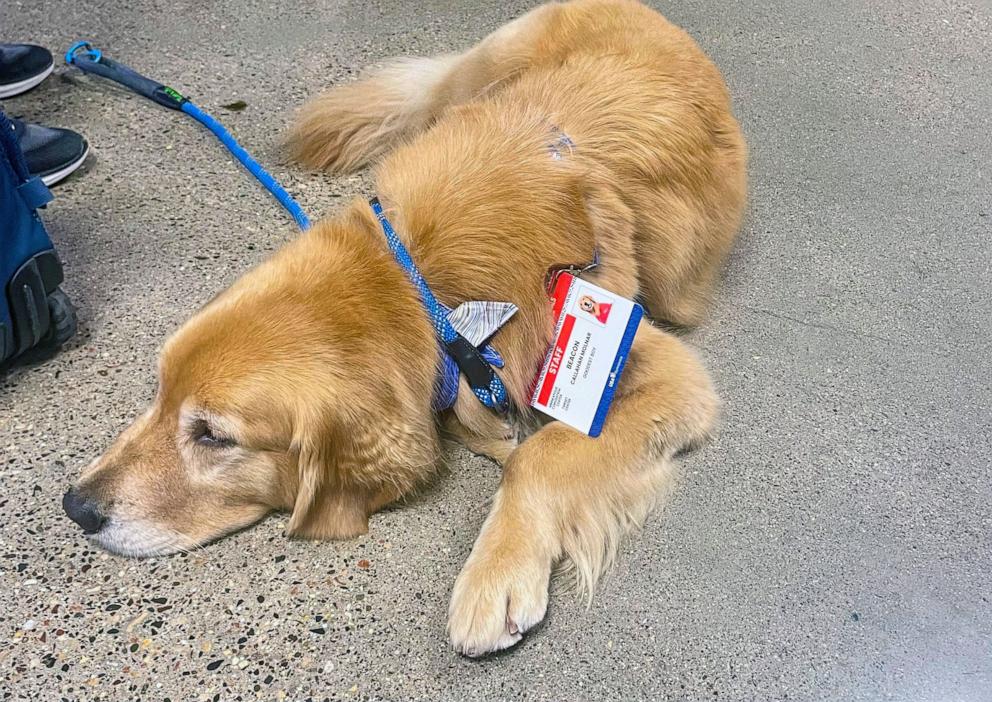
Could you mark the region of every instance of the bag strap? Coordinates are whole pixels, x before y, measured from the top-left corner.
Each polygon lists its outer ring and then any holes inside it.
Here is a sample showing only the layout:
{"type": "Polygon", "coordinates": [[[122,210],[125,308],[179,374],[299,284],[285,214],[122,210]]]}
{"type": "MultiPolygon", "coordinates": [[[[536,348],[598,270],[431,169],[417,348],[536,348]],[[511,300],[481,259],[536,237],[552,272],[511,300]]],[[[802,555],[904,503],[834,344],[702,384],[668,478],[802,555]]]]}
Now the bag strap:
{"type": "Polygon", "coordinates": [[[8,161],[13,169],[18,182],[23,183],[31,179],[31,176],[13,128],[13,124],[1,109],[0,112],[0,144],[8,161]]]}

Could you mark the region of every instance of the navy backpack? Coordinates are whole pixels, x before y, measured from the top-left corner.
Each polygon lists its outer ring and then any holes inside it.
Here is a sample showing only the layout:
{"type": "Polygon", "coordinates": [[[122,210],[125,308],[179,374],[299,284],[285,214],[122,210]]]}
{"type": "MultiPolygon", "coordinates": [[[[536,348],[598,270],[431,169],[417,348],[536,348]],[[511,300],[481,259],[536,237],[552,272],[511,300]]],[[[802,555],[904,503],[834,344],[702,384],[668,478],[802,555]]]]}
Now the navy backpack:
{"type": "Polygon", "coordinates": [[[53,198],[40,178],[30,176],[9,119],[0,110],[0,369],[17,362],[39,360],[53,353],[76,332],[75,311],[67,296],[59,287],[63,280],[62,266],[37,211],[53,198]]]}

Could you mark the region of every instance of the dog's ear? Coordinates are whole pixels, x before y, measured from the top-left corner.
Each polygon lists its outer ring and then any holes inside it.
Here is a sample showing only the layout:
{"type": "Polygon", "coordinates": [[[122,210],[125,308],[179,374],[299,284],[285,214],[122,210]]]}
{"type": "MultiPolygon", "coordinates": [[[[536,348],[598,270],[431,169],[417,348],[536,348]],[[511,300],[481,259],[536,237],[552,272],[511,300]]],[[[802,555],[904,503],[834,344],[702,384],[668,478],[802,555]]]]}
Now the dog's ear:
{"type": "Polygon", "coordinates": [[[367,532],[369,515],[412,489],[429,475],[437,462],[438,440],[433,419],[419,408],[407,408],[406,418],[399,402],[388,409],[383,405],[362,417],[352,406],[346,414],[339,413],[331,420],[299,425],[294,443],[298,456],[298,487],[287,532],[290,536],[314,539],[339,539],[350,538],[367,532]]]}
{"type": "Polygon", "coordinates": [[[333,458],[324,442],[313,440],[309,437],[303,437],[298,444],[298,487],[287,532],[290,536],[313,539],[341,539],[354,537],[367,532],[369,511],[368,507],[369,495],[367,491],[345,484],[335,467],[333,458]]]}

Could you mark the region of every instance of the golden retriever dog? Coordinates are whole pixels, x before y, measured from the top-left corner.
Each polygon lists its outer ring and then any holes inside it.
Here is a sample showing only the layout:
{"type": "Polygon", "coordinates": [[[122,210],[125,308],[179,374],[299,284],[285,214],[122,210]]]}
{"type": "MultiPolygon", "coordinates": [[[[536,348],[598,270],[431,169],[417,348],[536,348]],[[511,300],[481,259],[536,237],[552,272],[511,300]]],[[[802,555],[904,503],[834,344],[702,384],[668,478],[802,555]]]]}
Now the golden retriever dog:
{"type": "Polygon", "coordinates": [[[672,479],[674,454],[705,440],[714,426],[719,401],[699,360],[675,335],[642,320],[601,436],[593,438],[531,410],[528,395],[554,332],[545,280],[556,264],[600,261],[584,278],[619,295],[642,300],[651,319],[682,327],[698,323],[741,220],[746,194],[746,149],[721,74],[688,35],[653,11],[633,1],[582,0],[539,6],[461,54],[394,61],[356,82],[335,88],[304,106],[287,140],[292,156],[306,166],[338,173],[377,161],[375,193],[435,295],[450,307],[469,300],[510,301],[520,309],[491,342],[506,362],[500,373],[512,405],[505,415],[486,408],[462,378],[454,408],[438,414],[431,409],[442,351],[417,291],[392,255],[367,198],[358,198],[333,217],[320,222],[205,305],[166,342],[160,355],[158,391],[151,405],[83,475],[64,500],[66,510],[102,548],[128,556],[152,556],[197,546],[254,522],[273,510],[289,511],[288,535],[313,539],[343,539],[367,532],[369,515],[408,494],[436,474],[443,431],[503,464],[502,482],[451,595],[447,633],[455,650],[473,657],[510,647],[545,616],[551,573],[556,564],[571,570],[581,591],[590,593],[625,535],[640,524],[672,479]]]}

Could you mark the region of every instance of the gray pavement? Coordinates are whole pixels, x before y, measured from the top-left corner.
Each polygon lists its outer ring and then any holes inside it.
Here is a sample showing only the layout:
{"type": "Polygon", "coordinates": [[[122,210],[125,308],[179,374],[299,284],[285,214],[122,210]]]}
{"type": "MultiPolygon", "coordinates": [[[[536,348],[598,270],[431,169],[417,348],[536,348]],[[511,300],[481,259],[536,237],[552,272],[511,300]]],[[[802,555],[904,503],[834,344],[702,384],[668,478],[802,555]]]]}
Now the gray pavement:
{"type": "MultiPolygon", "coordinates": [[[[692,33],[725,72],[752,149],[750,211],[710,320],[686,338],[702,352],[726,403],[718,440],[684,459],[681,483],[670,503],[630,545],[589,609],[562,594],[554,598],[547,623],[511,654],[475,662],[456,657],[444,636],[447,597],[500,476],[490,462],[453,449],[450,474],[412,503],[374,517],[369,537],[341,543],[287,542],[281,515],[190,555],[141,561],[121,560],[90,548],[59,510],[61,491],[152,396],[157,349],[164,336],[221,287],[295,235],[291,220],[191,121],[62,67],[37,90],[3,104],[8,113],[84,131],[94,151],[86,170],[62,184],[44,216],[66,264],[66,289],[80,308],[81,334],[57,360],[0,379],[0,699],[81,700],[429,699],[434,700],[992,700],[991,298],[992,24],[989,8],[957,1],[726,3],[679,0],[657,6],[692,33]]],[[[332,178],[306,174],[280,164],[277,137],[301,99],[388,55],[463,49],[527,7],[527,3],[273,2],[51,1],[0,5],[2,39],[35,41],[61,51],[77,38],[89,38],[116,57],[184,89],[215,114],[317,215],[334,211],[342,198],[368,190],[366,177],[332,178]],[[240,113],[221,108],[237,99],[248,103],[240,113]]]]}

